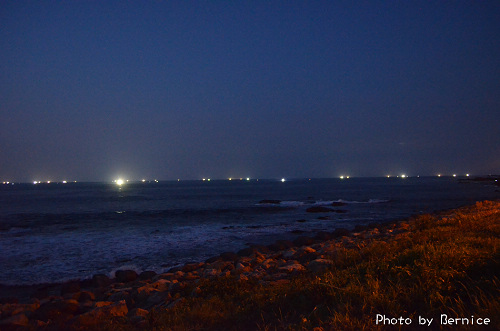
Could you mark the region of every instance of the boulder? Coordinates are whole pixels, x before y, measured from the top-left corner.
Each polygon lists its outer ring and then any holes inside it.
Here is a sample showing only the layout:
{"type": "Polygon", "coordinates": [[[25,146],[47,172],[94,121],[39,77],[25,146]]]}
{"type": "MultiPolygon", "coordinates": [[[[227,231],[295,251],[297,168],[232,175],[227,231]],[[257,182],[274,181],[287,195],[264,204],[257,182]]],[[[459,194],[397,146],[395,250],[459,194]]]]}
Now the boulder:
{"type": "Polygon", "coordinates": [[[45,322],[49,320],[63,320],[68,319],[79,312],[79,303],[73,299],[67,300],[62,300],[47,302],[42,304],[33,314],[34,319],[40,320],[45,322]]]}
{"type": "Polygon", "coordinates": [[[109,286],[111,283],[111,281],[109,277],[103,274],[97,274],[92,277],[92,282],[93,286],[97,288],[109,286]]]}
{"type": "Polygon", "coordinates": [[[133,270],[117,270],[115,274],[116,281],[121,283],[125,283],[134,281],[138,278],[138,274],[133,270]]]}
{"type": "Polygon", "coordinates": [[[295,263],[289,265],[283,266],[279,268],[280,271],[284,271],[288,273],[291,273],[304,271],[306,270],[304,266],[299,263],[295,263]]]}
{"type": "Polygon", "coordinates": [[[140,281],[141,280],[149,280],[153,278],[153,277],[157,275],[157,273],[153,271],[144,271],[140,273],[138,277],[140,281]]]}
{"type": "Polygon", "coordinates": [[[200,263],[195,263],[185,264],[181,269],[181,271],[186,272],[191,272],[197,270],[202,267],[203,267],[204,263],[202,262],[198,262],[200,263]]]}
{"type": "Polygon", "coordinates": [[[220,254],[220,257],[225,261],[236,261],[240,258],[239,257],[236,253],[232,252],[224,252],[220,254]]]}
{"type": "Polygon", "coordinates": [[[73,299],[77,300],[78,302],[95,301],[95,294],[92,292],[86,291],[83,291],[76,293],[73,295],[73,299]]]}
{"type": "Polygon", "coordinates": [[[319,240],[324,241],[329,240],[333,238],[332,234],[328,232],[321,231],[316,234],[314,238],[319,240]]]}
{"type": "Polygon", "coordinates": [[[352,233],[350,231],[344,228],[336,228],[332,233],[333,237],[336,238],[341,237],[348,236],[352,233]]]}
{"type": "Polygon", "coordinates": [[[316,241],[315,239],[310,237],[304,236],[300,236],[293,241],[293,244],[297,246],[302,246],[311,245],[315,243],[316,241]]]}
{"type": "Polygon", "coordinates": [[[79,292],[81,288],[80,287],[80,283],[77,281],[71,281],[73,282],[69,282],[62,284],[60,292],[63,297],[66,294],[70,294],[79,292]]]}
{"type": "Polygon", "coordinates": [[[294,246],[294,243],[288,240],[277,240],[276,242],[267,246],[271,251],[280,251],[288,249],[294,246]]]}
{"type": "Polygon", "coordinates": [[[122,316],[127,316],[128,310],[125,299],[114,304],[108,305],[103,306],[90,311],[86,313],[80,315],[73,319],[74,324],[85,327],[95,326],[100,322],[111,317],[122,316]]]}
{"type": "Polygon", "coordinates": [[[149,313],[149,311],[144,309],[139,308],[135,308],[131,310],[130,310],[128,314],[129,317],[134,316],[139,316],[146,317],[149,313]]]}

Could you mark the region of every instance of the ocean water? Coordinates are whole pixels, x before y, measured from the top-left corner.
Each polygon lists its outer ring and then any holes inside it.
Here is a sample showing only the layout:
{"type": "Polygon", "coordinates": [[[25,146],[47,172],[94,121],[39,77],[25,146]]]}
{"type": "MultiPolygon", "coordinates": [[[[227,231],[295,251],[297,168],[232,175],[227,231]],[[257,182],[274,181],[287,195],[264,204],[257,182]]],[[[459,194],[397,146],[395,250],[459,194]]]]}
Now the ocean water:
{"type": "Polygon", "coordinates": [[[372,222],[384,222],[439,210],[459,207],[479,200],[500,198],[497,188],[479,183],[463,183],[455,178],[417,177],[403,178],[300,179],[283,182],[275,180],[190,181],[130,183],[121,186],[111,183],[68,183],[0,185],[0,284],[9,285],[34,284],[87,278],[97,273],[111,274],[118,269],[153,270],[160,272],[184,263],[204,260],[225,251],[236,251],[252,244],[269,244],[278,239],[292,239],[300,235],[313,235],[319,231],[331,231],[339,227],[348,228],[372,222]],[[316,205],[328,205],[335,201],[345,202],[346,206],[334,207],[347,213],[307,213],[306,208],[316,205]],[[281,200],[279,204],[259,203],[265,199],[281,200]]]}

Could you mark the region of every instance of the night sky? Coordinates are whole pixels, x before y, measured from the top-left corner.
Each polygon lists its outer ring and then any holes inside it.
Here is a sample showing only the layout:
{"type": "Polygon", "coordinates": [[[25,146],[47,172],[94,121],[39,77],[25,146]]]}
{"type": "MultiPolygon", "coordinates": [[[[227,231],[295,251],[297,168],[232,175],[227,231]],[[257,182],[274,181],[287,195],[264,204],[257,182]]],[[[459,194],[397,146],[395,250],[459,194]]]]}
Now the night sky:
{"type": "Polygon", "coordinates": [[[267,178],[409,175],[500,173],[500,1],[152,1],[0,1],[0,180],[18,181],[49,180],[107,181],[120,177],[129,179],[267,178]]]}

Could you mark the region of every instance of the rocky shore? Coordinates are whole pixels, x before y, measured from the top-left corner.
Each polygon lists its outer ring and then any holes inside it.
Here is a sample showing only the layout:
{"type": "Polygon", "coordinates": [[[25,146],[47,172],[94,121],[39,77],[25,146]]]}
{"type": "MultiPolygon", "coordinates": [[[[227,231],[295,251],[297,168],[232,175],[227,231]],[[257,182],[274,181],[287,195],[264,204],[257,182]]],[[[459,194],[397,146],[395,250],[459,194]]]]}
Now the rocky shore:
{"type": "MultiPolygon", "coordinates": [[[[159,275],[152,271],[146,271],[139,274],[132,270],[118,270],[112,279],[103,274],[94,275],[91,279],[57,284],[22,287],[0,287],[0,330],[76,330],[101,329],[102,324],[117,318],[122,326],[138,330],[150,328],[154,316],[194,300],[202,300],[222,280],[237,284],[246,284],[252,288],[256,286],[266,289],[286,287],[292,284],[297,277],[321,275],[324,271],[333,270],[350,251],[363,256],[370,253],[370,247],[387,247],[390,242],[427,242],[430,229],[435,226],[446,231],[438,242],[449,239],[450,224],[454,224],[456,233],[475,230],[482,237],[492,231],[498,222],[499,202],[485,202],[469,208],[444,212],[437,215],[397,221],[382,224],[376,223],[356,227],[351,231],[339,227],[332,232],[322,232],[313,237],[299,237],[292,241],[280,240],[270,245],[249,247],[236,252],[226,252],[202,262],[189,264],[171,269],[159,275]],[[491,221],[486,222],[484,217],[489,217],[491,221]],[[490,227],[487,231],[481,227],[490,227]],[[419,234],[412,239],[415,232],[419,234]]],[[[410,264],[407,252],[394,258],[407,268],[410,264]]],[[[441,254],[454,251],[451,245],[441,254]]],[[[414,276],[408,268],[405,275],[414,276]]],[[[402,269],[398,266],[391,273],[402,269]]],[[[479,236],[475,241],[478,246],[479,236]]],[[[493,242],[485,237],[488,243],[493,242]]],[[[400,254],[395,251],[389,254],[400,254]]]]}
{"type": "Polygon", "coordinates": [[[340,227],[332,232],[322,232],[313,237],[302,236],[292,241],[281,240],[267,246],[255,246],[243,249],[236,253],[225,252],[204,262],[194,263],[171,269],[167,273],[157,274],[152,271],[146,271],[139,274],[132,270],[118,270],[113,280],[103,274],[94,275],[92,279],[58,284],[23,287],[6,287],[0,288],[4,294],[0,302],[0,329],[19,329],[55,328],[77,329],[95,327],[99,320],[106,317],[123,317],[139,329],[147,325],[147,316],[154,310],[171,308],[189,296],[196,296],[204,289],[197,286],[201,279],[212,279],[224,277],[232,277],[239,282],[255,280],[262,284],[271,286],[278,283],[287,283],[291,277],[300,273],[317,272],[326,269],[334,263],[336,250],[340,247],[360,247],[366,239],[390,236],[409,230],[407,222],[396,222],[388,224],[371,224],[367,226],[357,226],[352,232],[340,227]]]}

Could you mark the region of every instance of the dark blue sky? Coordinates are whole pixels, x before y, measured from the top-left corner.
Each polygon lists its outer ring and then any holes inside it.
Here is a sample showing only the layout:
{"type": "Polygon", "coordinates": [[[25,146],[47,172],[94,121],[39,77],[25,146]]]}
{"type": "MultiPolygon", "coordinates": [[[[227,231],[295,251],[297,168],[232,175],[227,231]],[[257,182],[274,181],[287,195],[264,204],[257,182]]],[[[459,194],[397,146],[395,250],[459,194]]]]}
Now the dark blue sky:
{"type": "Polygon", "coordinates": [[[1,1],[0,12],[0,180],[21,181],[44,180],[111,180],[119,176],[131,179],[153,179],[250,177],[254,178],[363,176],[452,174],[484,174],[500,172],[500,3],[496,1],[355,1],[267,1],[1,1]]]}

